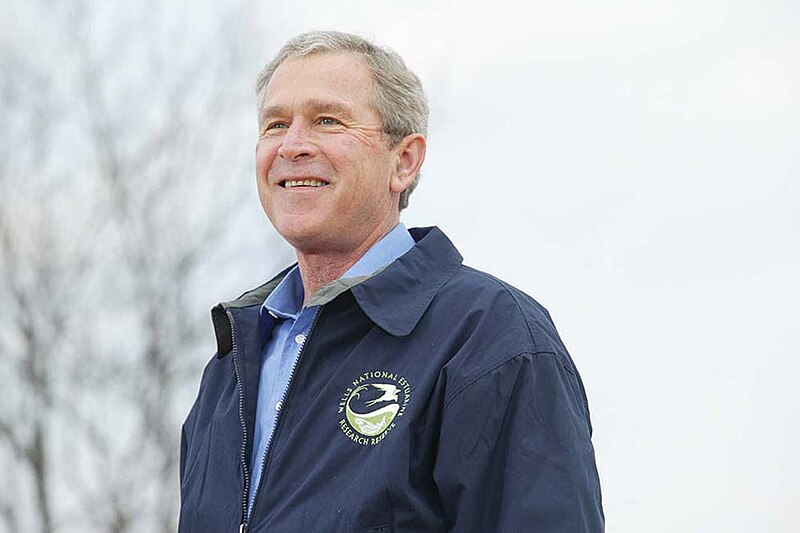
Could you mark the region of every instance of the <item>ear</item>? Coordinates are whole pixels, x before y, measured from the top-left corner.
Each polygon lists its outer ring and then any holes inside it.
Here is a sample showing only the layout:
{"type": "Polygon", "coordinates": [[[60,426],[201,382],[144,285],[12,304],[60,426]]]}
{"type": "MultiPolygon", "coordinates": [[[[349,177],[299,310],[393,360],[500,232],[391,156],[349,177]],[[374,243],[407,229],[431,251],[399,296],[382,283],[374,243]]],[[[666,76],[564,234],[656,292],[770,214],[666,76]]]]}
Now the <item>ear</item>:
{"type": "Polygon", "coordinates": [[[393,150],[396,155],[396,167],[390,183],[390,189],[392,192],[401,193],[411,186],[424,160],[426,152],[426,140],[423,135],[416,133],[405,137],[393,150]]]}

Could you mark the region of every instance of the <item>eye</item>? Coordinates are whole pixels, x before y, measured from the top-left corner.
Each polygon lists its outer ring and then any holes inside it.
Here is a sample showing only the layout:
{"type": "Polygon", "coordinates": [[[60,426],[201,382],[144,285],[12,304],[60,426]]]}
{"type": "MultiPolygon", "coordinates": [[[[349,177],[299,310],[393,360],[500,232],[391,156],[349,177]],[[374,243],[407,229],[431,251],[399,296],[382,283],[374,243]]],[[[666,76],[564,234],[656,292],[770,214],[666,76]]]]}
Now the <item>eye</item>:
{"type": "Polygon", "coordinates": [[[271,133],[276,130],[285,129],[289,128],[289,124],[281,121],[274,120],[266,122],[263,128],[260,133],[261,137],[265,136],[271,133]]]}
{"type": "Polygon", "coordinates": [[[321,125],[326,126],[342,125],[341,124],[341,122],[334,118],[330,117],[320,117],[317,122],[321,125]]]}
{"type": "Polygon", "coordinates": [[[284,129],[289,127],[288,123],[278,121],[274,121],[267,124],[266,128],[265,126],[265,131],[269,130],[278,129],[284,129]]]}

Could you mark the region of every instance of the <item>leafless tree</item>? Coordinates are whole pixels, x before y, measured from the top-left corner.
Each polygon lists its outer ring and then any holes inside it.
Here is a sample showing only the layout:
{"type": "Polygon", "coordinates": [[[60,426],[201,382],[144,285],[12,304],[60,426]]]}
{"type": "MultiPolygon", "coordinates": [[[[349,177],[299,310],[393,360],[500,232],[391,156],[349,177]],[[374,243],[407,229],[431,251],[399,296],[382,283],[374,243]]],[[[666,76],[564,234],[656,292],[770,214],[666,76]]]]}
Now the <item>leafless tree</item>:
{"type": "Polygon", "coordinates": [[[207,346],[201,347],[208,316],[194,311],[195,294],[217,249],[231,248],[229,221],[245,195],[252,195],[249,180],[252,150],[241,151],[244,118],[251,115],[251,96],[242,80],[249,64],[242,49],[247,3],[199,6],[214,11],[190,23],[178,3],[109,4],[80,1],[52,3],[41,0],[32,10],[33,27],[46,36],[34,47],[4,45],[0,52],[3,69],[0,103],[7,118],[7,137],[0,145],[0,381],[5,401],[0,406],[0,517],[9,531],[175,531],[179,429],[186,405],[177,399],[194,388],[207,346]]]}

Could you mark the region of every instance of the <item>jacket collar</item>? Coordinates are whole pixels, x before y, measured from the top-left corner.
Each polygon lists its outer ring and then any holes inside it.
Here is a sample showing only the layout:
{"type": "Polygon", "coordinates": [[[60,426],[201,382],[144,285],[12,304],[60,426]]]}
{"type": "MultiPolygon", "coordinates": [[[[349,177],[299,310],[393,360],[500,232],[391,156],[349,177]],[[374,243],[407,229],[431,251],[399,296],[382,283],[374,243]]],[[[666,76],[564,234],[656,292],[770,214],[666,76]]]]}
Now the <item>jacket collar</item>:
{"type": "Polygon", "coordinates": [[[244,293],[234,300],[220,303],[212,308],[211,313],[217,344],[217,358],[224,358],[233,348],[232,327],[229,319],[228,312],[233,312],[237,309],[253,306],[261,306],[266,298],[294,266],[288,267],[264,284],[244,293]]]}
{"type": "MultiPolygon", "coordinates": [[[[461,265],[462,257],[447,236],[436,227],[408,229],[416,243],[412,249],[376,274],[359,279],[357,284],[348,286],[362,310],[374,323],[393,336],[405,336],[411,333],[439,290],[455,273],[461,265]]],[[[243,294],[235,300],[218,304],[211,311],[217,342],[217,356],[222,358],[232,350],[232,331],[227,311],[252,306],[261,306],[266,298],[294,266],[290,266],[266,283],[243,294]]]]}
{"type": "Polygon", "coordinates": [[[356,300],[364,312],[374,323],[393,336],[405,336],[411,333],[439,290],[455,273],[461,265],[462,257],[444,233],[436,227],[413,228],[409,230],[416,243],[411,250],[376,275],[351,288],[356,300]]]}

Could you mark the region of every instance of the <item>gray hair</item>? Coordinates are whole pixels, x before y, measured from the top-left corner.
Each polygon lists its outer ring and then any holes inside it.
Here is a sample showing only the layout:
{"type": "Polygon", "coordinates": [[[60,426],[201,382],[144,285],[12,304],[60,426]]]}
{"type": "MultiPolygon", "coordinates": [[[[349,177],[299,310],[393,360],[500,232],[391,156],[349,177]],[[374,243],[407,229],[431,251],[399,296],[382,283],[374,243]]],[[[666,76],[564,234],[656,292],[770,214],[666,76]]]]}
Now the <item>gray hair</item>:
{"type": "MultiPolygon", "coordinates": [[[[392,147],[396,146],[407,135],[415,133],[426,135],[429,110],[426,97],[419,78],[407,68],[404,61],[395,51],[378,45],[357,35],[334,31],[315,31],[299,35],[289,40],[257,76],[256,85],[257,103],[260,111],[263,107],[268,83],[278,66],[289,58],[304,57],[314,54],[345,52],[358,54],[372,71],[374,82],[372,98],[372,104],[381,119],[383,133],[387,136],[392,147]]],[[[409,196],[419,181],[418,173],[411,186],[400,195],[399,209],[407,208],[409,196]]]]}

